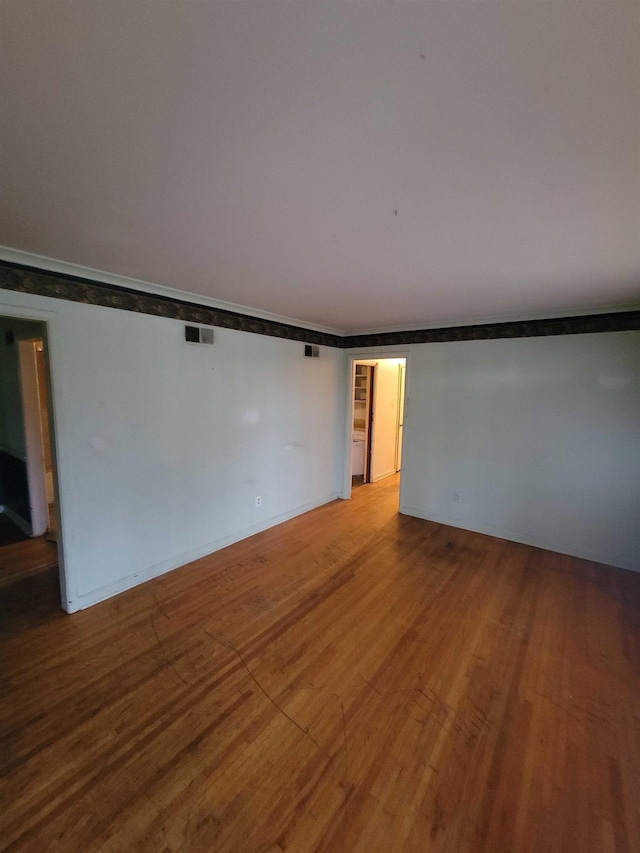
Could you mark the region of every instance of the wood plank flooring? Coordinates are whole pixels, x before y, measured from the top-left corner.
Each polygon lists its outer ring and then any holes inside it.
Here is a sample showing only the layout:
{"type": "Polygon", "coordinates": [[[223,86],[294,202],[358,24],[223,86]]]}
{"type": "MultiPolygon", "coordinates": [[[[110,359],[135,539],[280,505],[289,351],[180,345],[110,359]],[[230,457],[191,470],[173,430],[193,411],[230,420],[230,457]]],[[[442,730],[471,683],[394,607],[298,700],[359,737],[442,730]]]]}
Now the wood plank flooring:
{"type": "Polygon", "coordinates": [[[58,610],[55,575],[43,573],[2,590],[0,632],[2,701],[0,705],[0,849],[7,851],[173,851],[177,852],[442,851],[449,853],[632,853],[640,850],[640,575],[397,515],[397,477],[355,490],[352,502],[335,502],[71,617],[58,610]]]}
{"type": "Polygon", "coordinates": [[[0,588],[17,581],[32,573],[57,568],[58,564],[57,547],[44,536],[40,536],[32,539],[28,538],[0,546],[0,588]]]}

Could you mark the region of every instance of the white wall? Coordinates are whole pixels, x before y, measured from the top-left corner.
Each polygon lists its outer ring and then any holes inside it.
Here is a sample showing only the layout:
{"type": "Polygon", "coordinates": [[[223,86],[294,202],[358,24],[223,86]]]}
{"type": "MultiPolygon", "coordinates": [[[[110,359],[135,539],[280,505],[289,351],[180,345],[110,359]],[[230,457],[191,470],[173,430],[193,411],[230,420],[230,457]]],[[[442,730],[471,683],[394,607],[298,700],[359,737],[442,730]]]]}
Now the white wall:
{"type": "Polygon", "coordinates": [[[398,396],[399,370],[397,359],[392,362],[381,360],[376,365],[374,376],[374,394],[373,398],[374,414],[374,420],[371,467],[371,478],[373,482],[395,473],[398,410],[398,396]]]}
{"type": "Polygon", "coordinates": [[[438,343],[408,347],[410,358],[407,371],[408,398],[402,478],[401,512],[630,569],[640,569],[640,332],[617,333],[489,341],[438,343]]]}
{"type": "MultiPolygon", "coordinates": [[[[70,610],[80,608],[337,496],[341,483],[347,395],[346,353],[324,347],[318,360],[304,359],[300,343],[218,329],[214,348],[189,346],[182,341],[182,322],[0,290],[0,313],[48,321],[67,595],[64,605],[70,610]],[[254,509],[255,495],[263,496],[263,508],[254,509]]],[[[401,503],[403,512],[629,568],[640,569],[640,331],[608,334],[407,346],[407,408],[401,503]]]]}
{"type": "Polygon", "coordinates": [[[343,351],[322,347],[319,360],[304,359],[301,343],[216,328],[216,345],[211,348],[184,344],[181,321],[0,291],[0,312],[48,320],[67,596],[64,606],[76,610],[335,497],[341,486],[346,361],[343,351]],[[253,506],[256,495],[262,496],[262,508],[253,506]]]}

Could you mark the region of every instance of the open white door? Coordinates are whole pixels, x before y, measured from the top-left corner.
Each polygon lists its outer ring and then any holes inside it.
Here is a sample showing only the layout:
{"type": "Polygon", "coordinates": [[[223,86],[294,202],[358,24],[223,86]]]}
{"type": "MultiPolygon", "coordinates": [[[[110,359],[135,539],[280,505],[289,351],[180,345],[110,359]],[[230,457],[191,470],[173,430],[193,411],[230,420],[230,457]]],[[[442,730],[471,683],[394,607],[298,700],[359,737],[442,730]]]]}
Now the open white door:
{"type": "Polygon", "coordinates": [[[45,534],[48,526],[48,506],[46,489],[44,448],[41,419],[36,347],[39,342],[35,340],[18,341],[20,379],[25,436],[27,476],[31,517],[31,535],[35,537],[45,534]]]}

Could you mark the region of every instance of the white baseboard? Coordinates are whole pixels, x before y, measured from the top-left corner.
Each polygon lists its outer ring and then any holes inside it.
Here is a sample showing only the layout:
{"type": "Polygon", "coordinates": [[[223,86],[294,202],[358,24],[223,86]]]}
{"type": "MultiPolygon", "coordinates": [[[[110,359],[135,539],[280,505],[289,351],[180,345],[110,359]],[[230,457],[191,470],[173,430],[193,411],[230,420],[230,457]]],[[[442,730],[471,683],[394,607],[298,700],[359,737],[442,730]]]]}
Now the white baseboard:
{"type": "Polygon", "coordinates": [[[401,505],[399,509],[400,513],[441,524],[530,546],[602,564],[636,572],[640,571],[640,562],[628,557],[617,554],[602,553],[574,547],[565,543],[539,539],[535,540],[525,534],[505,528],[490,526],[472,526],[457,519],[433,514],[428,515],[423,510],[405,505],[401,505]]]}
{"type": "Polygon", "coordinates": [[[62,603],[66,611],[72,613],[86,608],[126,591],[147,581],[165,574],[224,548],[307,512],[339,498],[339,492],[335,492],[316,501],[311,502],[226,537],[221,538],[198,548],[167,560],[107,585],[62,603]]]}
{"type": "Polygon", "coordinates": [[[32,529],[28,522],[16,513],[9,507],[5,506],[2,510],[7,517],[29,537],[32,537],[32,529]]]}

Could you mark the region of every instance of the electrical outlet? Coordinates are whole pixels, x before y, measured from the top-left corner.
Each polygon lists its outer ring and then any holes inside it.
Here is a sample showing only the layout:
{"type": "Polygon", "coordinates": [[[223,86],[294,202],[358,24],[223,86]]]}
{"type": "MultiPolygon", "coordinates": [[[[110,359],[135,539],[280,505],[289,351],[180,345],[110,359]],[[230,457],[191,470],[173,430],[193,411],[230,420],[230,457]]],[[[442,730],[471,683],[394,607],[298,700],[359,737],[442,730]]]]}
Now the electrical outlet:
{"type": "Polygon", "coordinates": [[[255,507],[257,508],[261,507],[262,503],[262,497],[260,496],[256,496],[255,499],[255,507]]]}

